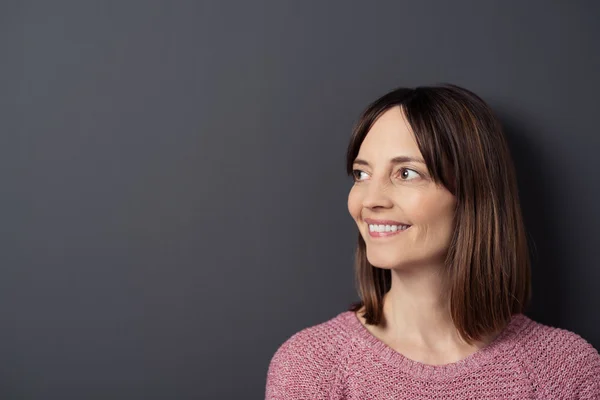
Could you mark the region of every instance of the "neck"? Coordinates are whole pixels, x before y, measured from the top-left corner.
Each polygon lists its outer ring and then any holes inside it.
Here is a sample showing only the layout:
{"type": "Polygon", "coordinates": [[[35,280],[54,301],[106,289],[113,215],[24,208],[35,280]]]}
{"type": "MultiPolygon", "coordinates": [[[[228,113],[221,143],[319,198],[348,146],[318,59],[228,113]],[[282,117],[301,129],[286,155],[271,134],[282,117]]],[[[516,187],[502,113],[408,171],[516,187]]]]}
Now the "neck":
{"type": "Polygon", "coordinates": [[[413,269],[391,269],[391,275],[392,279],[391,288],[384,298],[384,314],[386,322],[385,328],[386,334],[391,340],[409,342],[424,348],[441,348],[461,344],[462,340],[452,321],[449,305],[442,295],[444,284],[440,266],[425,267],[421,266],[413,269]]]}

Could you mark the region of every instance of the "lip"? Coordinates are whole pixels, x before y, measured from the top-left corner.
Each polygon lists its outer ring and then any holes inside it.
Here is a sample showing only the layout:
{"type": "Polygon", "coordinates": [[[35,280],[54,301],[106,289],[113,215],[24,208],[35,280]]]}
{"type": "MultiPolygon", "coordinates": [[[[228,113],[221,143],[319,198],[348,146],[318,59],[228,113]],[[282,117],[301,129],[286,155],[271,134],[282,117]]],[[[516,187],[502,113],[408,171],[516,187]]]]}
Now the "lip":
{"type": "Polygon", "coordinates": [[[410,224],[403,222],[391,220],[381,220],[366,218],[362,219],[369,225],[373,224],[378,225],[409,225],[410,227],[410,224]]]}
{"type": "Polygon", "coordinates": [[[390,220],[376,220],[367,218],[363,220],[367,223],[367,229],[370,237],[376,238],[380,238],[394,236],[402,233],[410,229],[411,225],[401,222],[390,220]],[[374,232],[370,231],[369,226],[368,226],[372,224],[377,225],[408,225],[408,228],[404,230],[398,230],[394,232],[390,231],[391,232],[374,232]]]}
{"type": "Polygon", "coordinates": [[[370,231],[370,230],[367,225],[367,229],[368,231],[370,236],[374,238],[380,238],[394,236],[405,232],[409,230],[410,226],[407,229],[403,230],[398,230],[394,232],[390,231],[391,232],[378,232],[370,231]]]}

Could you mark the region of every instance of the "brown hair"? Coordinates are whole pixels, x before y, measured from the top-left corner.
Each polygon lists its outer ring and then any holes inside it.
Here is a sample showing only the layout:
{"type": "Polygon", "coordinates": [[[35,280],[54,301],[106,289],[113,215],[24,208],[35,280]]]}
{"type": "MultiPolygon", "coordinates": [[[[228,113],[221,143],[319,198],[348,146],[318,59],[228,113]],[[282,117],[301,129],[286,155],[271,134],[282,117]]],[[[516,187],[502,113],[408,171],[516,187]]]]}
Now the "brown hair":
{"type": "MultiPolygon", "coordinates": [[[[472,91],[450,84],[395,89],[376,100],[366,108],[355,127],[347,151],[347,172],[351,177],[354,162],[364,138],[378,117],[387,110],[396,106],[401,107],[412,130],[433,181],[444,186],[457,198],[453,231],[445,261],[447,288],[443,294],[449,302],[452,318],[457,329],[467,344],[504,328],[513,314],[522,313],[530,301],[531,293],[530,262],[526,234],[520,207],[515,169],[502,128],[489,106],[472,91]]],[[[349,311],[357,311],[364,306],[363,316],[368,324],[385,324],[383,313],[383,297],[391,286],[391,270],[373,267],[366,258],[365,242],[359,232],[355,258],[355,279],[360,301],[350,307],[349,311]]]]}

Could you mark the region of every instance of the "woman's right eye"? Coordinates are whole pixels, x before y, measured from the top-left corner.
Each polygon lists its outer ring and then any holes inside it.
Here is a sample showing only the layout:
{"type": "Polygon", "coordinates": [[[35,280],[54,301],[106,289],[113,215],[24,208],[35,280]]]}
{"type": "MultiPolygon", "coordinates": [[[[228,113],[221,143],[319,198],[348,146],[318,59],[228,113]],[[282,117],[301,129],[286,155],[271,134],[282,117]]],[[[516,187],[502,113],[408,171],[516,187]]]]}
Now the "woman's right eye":
{"type": "Polygon", "coordinates": [[[360,173],[364,173],[362,172],[364,171],[356,169],[352,171],[354,179],[354,181],[360,181],[360,173]]]}

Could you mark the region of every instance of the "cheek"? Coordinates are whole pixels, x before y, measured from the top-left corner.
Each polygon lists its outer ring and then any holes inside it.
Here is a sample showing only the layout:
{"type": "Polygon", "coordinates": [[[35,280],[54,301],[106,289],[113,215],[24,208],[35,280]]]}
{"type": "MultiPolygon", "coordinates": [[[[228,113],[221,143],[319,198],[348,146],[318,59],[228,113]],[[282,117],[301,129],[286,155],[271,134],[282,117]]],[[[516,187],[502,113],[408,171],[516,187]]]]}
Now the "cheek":
{"type": "Polygon", "coordinates": [[[452,198],[429,197],[425,198],[421,197],[419,200],[418,205],[412,207],[413,211],[412,216],[416,224],[420,225],[424,231],[430,231],[430,234],[439,233],[448,229],[452,224],[454,213],[454,202],[452,198]]]}

